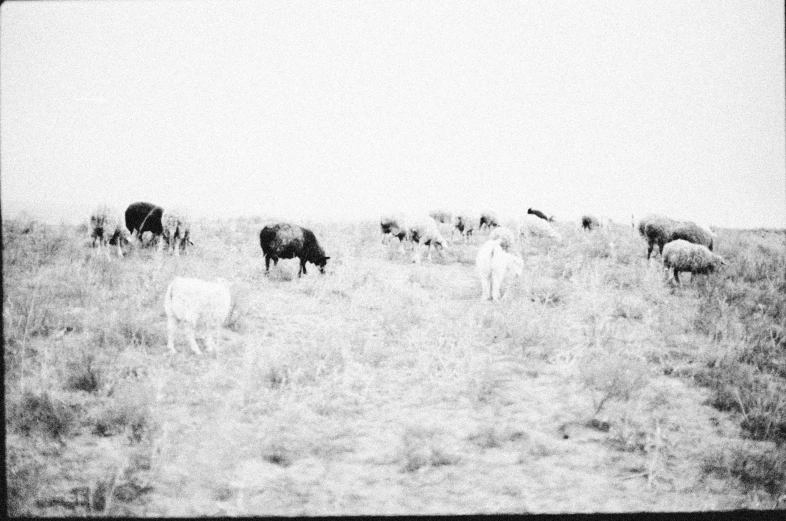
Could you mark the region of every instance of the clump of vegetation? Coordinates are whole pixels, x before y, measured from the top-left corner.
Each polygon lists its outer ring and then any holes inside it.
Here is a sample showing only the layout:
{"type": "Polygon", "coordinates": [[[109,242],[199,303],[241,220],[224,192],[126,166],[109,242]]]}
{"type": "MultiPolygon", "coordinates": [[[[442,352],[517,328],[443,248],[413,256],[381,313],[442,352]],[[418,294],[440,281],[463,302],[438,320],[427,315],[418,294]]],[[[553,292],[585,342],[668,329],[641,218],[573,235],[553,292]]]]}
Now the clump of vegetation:
{"type": "Polygon", "coordinates": [[[645,365],[639,360],[624,355],[620,353],[596,353],[589,353],[579,367],[581,381],[585,388],[591,390],[595,414],[598,414],[608,401],[614,399],[628,401],[632,395],[646,386],[649,380],[649,376],[645,365]]]}
{"type": "Polygon", "coordinates": [[[435,467],[458,464],[461,458],[448,449],[441,440],[440,434],[437,430],[421,427],[408,427],[402,437],[401,458],[403,462],[402,472],[413,472],[428,467],[435,467]]]}
{"type": "Polygon", "coordinates": [[[46,391],[38,393],[27,390],[14,399],[6,400],[7,408],[6,425],[16,432],[26,435],[42,434],[58,441],[62,441],[62,437],[66,435],[75,424],[75,415],[69,406],[46,391]]]}

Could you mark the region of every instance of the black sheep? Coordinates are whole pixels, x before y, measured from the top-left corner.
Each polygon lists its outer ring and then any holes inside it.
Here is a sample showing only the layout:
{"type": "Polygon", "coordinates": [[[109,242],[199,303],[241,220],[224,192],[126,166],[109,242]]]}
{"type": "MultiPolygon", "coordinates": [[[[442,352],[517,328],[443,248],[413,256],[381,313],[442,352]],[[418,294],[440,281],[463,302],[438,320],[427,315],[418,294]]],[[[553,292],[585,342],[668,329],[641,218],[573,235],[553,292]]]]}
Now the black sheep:
{"type": "Polygon", "coordinates": [[[544,213],[540,211],[535,209],[529,208],[527,212],[528,214],[532,214],[544,220],[551,222],[553,221],[553,218],[551,218],[547,217],[544,213]]]}
{"type": "Polygon", "coordinates": [[[163,208],[146,202],[138,202],[130,204],[125,213],[125,219],[126,227],[132,235],[136,232],[139,240],[141,241],[143,232],[151,232],[153,236],[157,238],[161,236],[163,232],[162,218],[163,214],[163,208]]]}
{"type": "Polygon", "coordinates": [[[330,257],[326,256],[324,251],[311,231],[302,227],[285,223],[276,223],[264,227],[260,233],[260,244],[265,257],[266,275],[269,270],[270,259],[277,265],[278,258],[289,259],[298,257],[300,261],[299,277],[303,274],[307,274],[305,263],[310,262],[319,267],[320,273],[324,273],[326,262],[330,257]]]}

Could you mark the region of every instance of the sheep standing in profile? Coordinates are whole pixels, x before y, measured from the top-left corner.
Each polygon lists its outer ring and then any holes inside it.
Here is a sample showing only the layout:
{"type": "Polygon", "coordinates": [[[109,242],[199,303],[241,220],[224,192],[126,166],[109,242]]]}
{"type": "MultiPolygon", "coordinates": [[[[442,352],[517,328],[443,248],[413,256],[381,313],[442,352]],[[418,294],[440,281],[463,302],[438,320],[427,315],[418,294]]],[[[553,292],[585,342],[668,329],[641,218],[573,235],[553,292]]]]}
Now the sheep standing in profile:
{"type": "Polygon", "coordinates": [[[275,223],[265,226],[260,232],[260,244],[265,258],[266,270],[264,274],[268,275],[270,260],[276,265],[279,258],[288,259],[298,257],[300,261],[300,266],[297,277],[307,273],[306,262],[310,262],[318,267],[321,274],[325,274],[325,266],[330,257],[325,255],[314,234],[311,230],[295,225],[287,223],[275,223]]]}
{"type": "Polygon", "coordinates": [[[462,235],[465,245],[472,234],[475,228],[476,219],[468,212],[463,212],[455,216],[453,231],[456,230],[462,235]]]}
{"type": "Polygon", "coordinates": [[[109,246],[117,246],[118,257],[123,257],[122,246],[129,242],[124,231],[120,220],[116,217],[116,213],[106,206],[102,206],[95,209],[92,213],[90,219],[90,228],[93,248],[98,244],[98,251],[101,251],[102,245],[107,247],[106,254],[108,259],[110,256],[110,251],[109,246]]]}
{"type": "Polygon", "coordinates": [[[595,217],[591,215],[583,215],[581,221],[583,230],[590,231],[601,226],[600,220],[595,217]]]}
{"type": "Polygon", "coordinates": [[[717,270],[726,263],[722,257],[712,252],[706,246],[699,245],[680,239],[670,242],[665,245],[662,255],[663,259],[663,263],[667,270],[673,270],[674,279],[679,283],[679,272],[688,272],[693,275],[698,274],[710,274],[717,270]]]}
{"type": "Polygon", "coordinates": [[[382,234],[382,241],[383,245],[387,245],[392,236],[399,239],[399,249],[400,253],[404,254],[404,242],[410,239],[406,221],[408,220],[401,214],[383,214],[380,219],[380,226],[382,234]]]}
{"type": "Polygon", "coordinates": [[[498,240],[489,240],[479,248],[476,258],[476,271],[480,279],[482,292],[481,300],[499,300],[501,296],[501,286],[505,276],[508,271],[512,272],[516,278],[522,275],[523,269],[523,261],[520,256],[511,254],[505,251],[498,240]]]}
{"type": "Polygon", "coordinates": [[[498,227],[493,230],[489,236],[489,240],[495,240],[499,242],[501,247],[504,251],[509,252],[511,247],[515,246],[516,240],[516,236],[514,232],[510,229],[506,227],[498,227]]]}
{"type": "Polygon", "coordinates": [[[431,247],[442,249],[448,249],[447,242],[440,233],[438,226],[435,220],[429,216],[426,216],[413,220],[408,227],[409,236],[413,243],[413,262],[420,264],[421,254],[415,246],[415,244],[424,245],[428,251],[428,258],[429,262],[433,262],[431,252],[431,247]]]}
{"type": "Polygon", "coordinates": [[[489,211],[481,213],[479,225],[479,230],[482,230],[485,225],[489,231],[490,230],[495,227],[499,226],[499,220],[496,213],[489,211]]]}
{"type": "Polygon", "coordinates": [[[167,246],[167,250],[171,249],[174,255],[178,256],[182,250],[185,255],[187,246],[193,244],[190,239],[190,221],[186,216],[185,212],[178,210],[164,212],[162,221],[163,231],[162,235],[167,246]]]}
{"type": "Polygon", "coordinates": [[[198,355],[202,353],[196,341],[196,334],[198,330],[204,341],[207,351],[214,351],[213,337],[217,337],[219,329],[229,315],[231,307],[231,293],[228,285],[224,281],[211,282],[193,278],[176,277],[169,285],[165,297],[165,308],[168,324],[168,347],[171,353],[176,353],[174,345],[174,337],[178,327],[182,327],[186,334],[190,345],[193,352],[198,355]]]}

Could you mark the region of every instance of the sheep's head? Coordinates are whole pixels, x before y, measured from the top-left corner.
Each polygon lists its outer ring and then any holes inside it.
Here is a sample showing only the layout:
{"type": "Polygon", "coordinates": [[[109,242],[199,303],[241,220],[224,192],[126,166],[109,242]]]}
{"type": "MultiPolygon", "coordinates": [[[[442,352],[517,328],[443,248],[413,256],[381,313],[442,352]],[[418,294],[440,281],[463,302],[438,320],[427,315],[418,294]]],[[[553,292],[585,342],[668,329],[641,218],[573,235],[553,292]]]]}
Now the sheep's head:
{"type": "Polygon", "coordinates": [[[331,257],[327,256],[321,256],[323,257],[319,258],[315,264],[319,269],[320,273],[323,274],[325,273],[325,268],[327,261],[331,257]]]}

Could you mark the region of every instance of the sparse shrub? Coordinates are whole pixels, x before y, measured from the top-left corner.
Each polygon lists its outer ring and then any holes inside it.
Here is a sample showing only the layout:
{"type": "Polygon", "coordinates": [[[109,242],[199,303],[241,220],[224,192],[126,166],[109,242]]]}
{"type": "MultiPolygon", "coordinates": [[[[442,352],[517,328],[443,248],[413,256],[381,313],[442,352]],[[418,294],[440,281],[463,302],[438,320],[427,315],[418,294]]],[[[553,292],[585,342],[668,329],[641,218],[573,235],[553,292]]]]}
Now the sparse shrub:
{"type": "Polygon", "coordinates": [[[65,370],[63,378],[63,385],[66,390],[73,390],[94,393],[98,391],[102,384],[104,379],[103,368],[92,351],[84,349],[78,349],[66,362],[65,370]]]}
{"type": "Polygon", "coordinates": [[[92,420],[94,434],[100,436],[110,436],[117,435],[127,430],[130,439],[135,442],[141,442],[145,434],[153,430],[152,404],[153,398],[149,383],[143,382],[123,382],[114,389],[112,395],[106,399],[103,405],[99,407],[92,420]]]}
{"type": "Polygon", "coordinates": [[[449,450],[444,444],[443,436],[437,430],[418,427],[408,427],[402,437],[402,447],[401,447],[403,463],[402,472],[413,472],[426,467],[435,467],[447,465],[454,465],[460,462],[460,457],[449,450]]]}
{"type": "Polygon", "coordinates": [[[775,498],[786,494],[786,453],[780,447],[760,448],[747,444],[736,446],[726,447],[707,456],[703,465],[704,472],[725,477],[731,476],[737,479],[748,491],[763,490],[775,498]]]}
{"type": "Polygon", "coordinates": [[[567,297],[571,291],[569,285],[562,280],[546,279],[533,279],[530,290],[530,297],[531,301],[548,306],[555,306],[559,304],[564,304],[567,297]]]}
{"type": "Polygon", "coordinates": [[[6,453],[5,468],[7,483],[6,493],[7,513],[9,517],[32,516],[31,503],[37,496],[43,485],[46,464],[45,459],[36,453],[35,447],[11,433],[7,433],[6,442],[6,453]]]}
{"type": "Polygon", "coordinates": [[[15,399],[7,400],[8,409],[7,413],[6,424],[12,430],[28,436],[36,432],[40,433],[58,441],[69,432],[74,423],[75,416],[72,410],[65,404],[45,391],[41,393],[35,393],[31,391],[26,391],[15,399]]]}
{"type": "Polygon", "coordinates": [[[629,400],[633,394],[646,386],[649,380],[646,365],[639,360],[617,353],[608,354],[600,353],[588,354],[588,359],[579,365],[579,372],[582,383],[585,387],[593,392],[593,402],[595,409],[597,415],[609,399],[629,400]]]}

